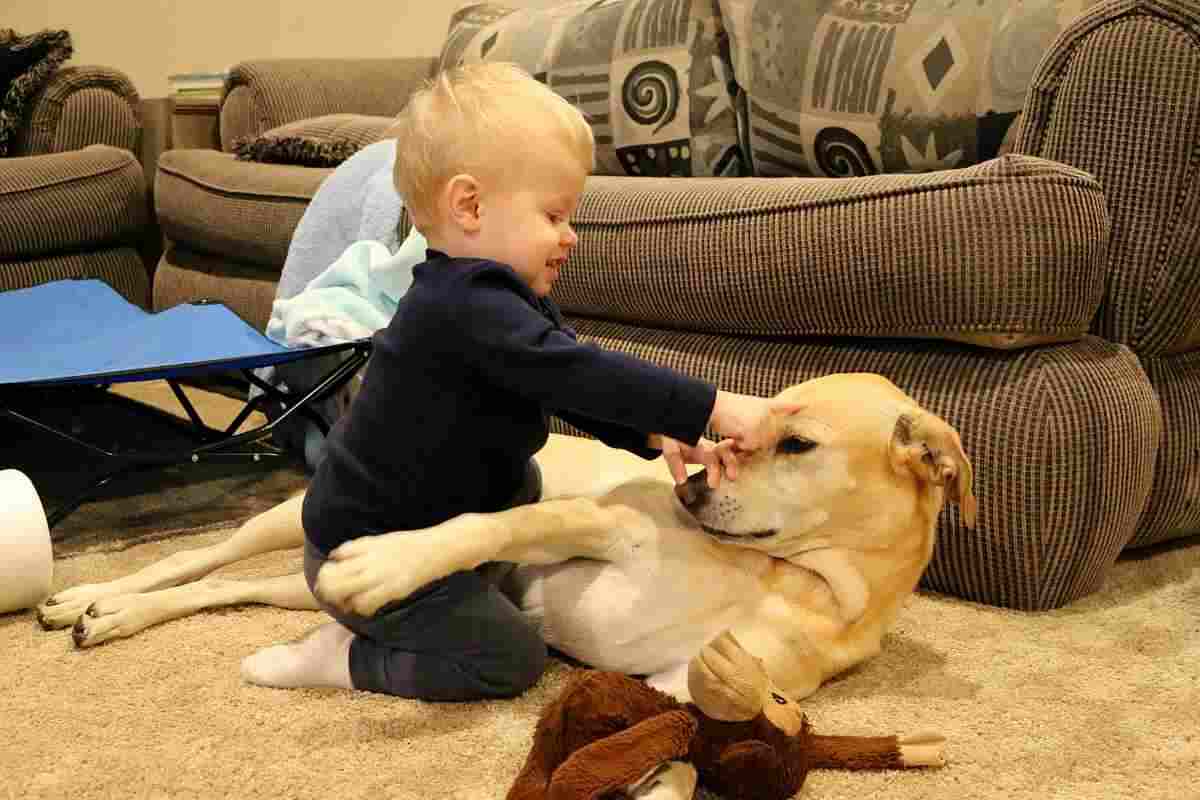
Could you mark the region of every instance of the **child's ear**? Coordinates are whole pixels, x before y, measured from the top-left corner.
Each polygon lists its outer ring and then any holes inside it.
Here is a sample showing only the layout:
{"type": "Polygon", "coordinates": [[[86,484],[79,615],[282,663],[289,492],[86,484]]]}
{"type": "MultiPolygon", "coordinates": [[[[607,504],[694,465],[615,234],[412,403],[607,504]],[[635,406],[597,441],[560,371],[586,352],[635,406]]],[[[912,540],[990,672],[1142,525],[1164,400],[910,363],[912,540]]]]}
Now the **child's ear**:
{"type": "Polygon", "coordinates": [[[464,232],[475,233],[480,229],[480,210],[479,206],[480,192],[479,182],[470,174],[458,174],[449,180],[445,190],[445,198],[447,202],[449,219],[464,232]]]}

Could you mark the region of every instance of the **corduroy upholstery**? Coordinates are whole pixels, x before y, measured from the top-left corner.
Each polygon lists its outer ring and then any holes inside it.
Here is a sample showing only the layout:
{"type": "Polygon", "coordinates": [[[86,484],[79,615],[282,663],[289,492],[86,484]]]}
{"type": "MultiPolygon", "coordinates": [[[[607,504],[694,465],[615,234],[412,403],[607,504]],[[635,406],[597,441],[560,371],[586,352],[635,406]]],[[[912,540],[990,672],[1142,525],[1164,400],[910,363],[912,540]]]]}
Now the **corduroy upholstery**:
{"type": "Polygon", "coordinates": [[[284,124],[330,114],[350,114],[396,116],[413,90],[429,73],[430,60],[421,58],[392,59],[285,59],[243,62],[234,66],[226,82],[226,92],[222,102],[220,125],[222,151],[231,152],[237,140],[256,137],[284,124]]]}
{"type": "Polygon", "coordinates": [[[127,76],[114,69],[97,66],[63,67],[58,71],[34,100],[27,124],[20,128],[16,137],[13,155],[35,155],[75,151],[91,144],[104,144],[138,153],[140,146],[142,129],[139,96],[127,76]]]}
{"type": "Polygon", "coordinates": [[[1131,545],[1141,546],[1200,532],[1200,374],[1196,352],[1200,347],[1200,5],[1194,0],[1108,0],[1079,17],[1063,33],[1053,51],[1039,65],[1013,144],[1013,150],[1069,163],[1095,175],[1104,190],[1113,225],[1105,300],[1091,328],[1096,334],[1130,347],[1138,356],[1161,401],[1165,419],[1152,494],[1131,545]]]}
{"type": "Polygon", "coordinates": [[[67,277],[95,277],[109,283],[132,302],[148,307],[150,300],[150,276],[138,251],[149,215],[143,168],[136,155],[142,138],[138,95],[124,73],[105,67],[85,66],[61,68],[34,98],[26,119],[16,132],[11,157],[0,158],[0,290],[22,288],[67,277]]]}
{"type": "MultiPolygon", "coordinates": [[[[580,243],[554,294],[584,338],[688,371],[732,390],[767,394],[822,373],[862,370],[882,373],[959,429],[976,469],[980,524],[968,531],[948,506],[924,587],[973,600],[1028,610],[1059,607],[1094,590],[1121,551],[1196,532],[1200,527],[1200,291],[1200,70],[1196,0],[1103,0],[1062,32],[1043,59],[1004,157],[961,170],[845,179],[692,179],[590,178],[576,220],[580,243]]],[[[171,242],[154,281],[156,306],[207,296],[227,301],[256,325],[265,324],[289,237],[326,170],[236,162],[227,152],[197,151],[164,155],[158,178],[159,218],[171,242]]],[[[390,118],[429,68],[401,58],[390,69],[378,62],[254,62],[237,68],[221,113],[226,142],[306,118],[348,113],[390,118]],[[376,89],[360,84],[338,96],[344,77],[380,71],[376,89]]]]}

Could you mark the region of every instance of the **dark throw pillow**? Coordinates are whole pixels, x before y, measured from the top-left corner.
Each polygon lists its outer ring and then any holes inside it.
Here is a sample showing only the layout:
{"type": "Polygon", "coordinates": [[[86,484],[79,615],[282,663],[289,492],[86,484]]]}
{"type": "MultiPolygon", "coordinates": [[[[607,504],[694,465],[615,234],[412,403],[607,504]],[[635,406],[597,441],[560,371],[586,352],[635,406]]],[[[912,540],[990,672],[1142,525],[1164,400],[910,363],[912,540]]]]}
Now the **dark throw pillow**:
{"type": "Polygon", "coordinates": [[[69,58],[73,50],[69,33],[64,30],[53,31],[47,30],[24,36],[18,34],[12,29],[0,28],[0,156],[7,155],[10,144],[22,119],[27,112],[27,103],[45,85],[61,64],[69,58]]]}
{"type": "Polygon", "coordinates": [[[389,117],[352,114],[330,114],[285,124],[267,131],[258,137],[240,139],[234,143],[233,151],[239,160],[313,167],[335,167],[364,147],[386,136],[395,119],[389,117]]]}

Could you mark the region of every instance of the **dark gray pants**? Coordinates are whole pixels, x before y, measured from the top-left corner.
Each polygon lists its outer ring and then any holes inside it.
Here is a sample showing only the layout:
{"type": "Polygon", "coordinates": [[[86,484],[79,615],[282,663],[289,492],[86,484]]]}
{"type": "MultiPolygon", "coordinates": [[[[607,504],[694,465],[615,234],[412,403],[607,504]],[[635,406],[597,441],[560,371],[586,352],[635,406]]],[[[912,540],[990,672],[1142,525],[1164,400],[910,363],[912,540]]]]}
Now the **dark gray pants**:
{"type": "MultiPolygon", "coordinates": [[[[306,540],[304,562],[305,579],[324,610],[338,622],[355,633],[349,652],[351,684],[357,689],[428,700],[457,701],[516,696],[533,685],[543,673],[546,659],[546,645],[512,602],[485,575],[495,565],[484,565],[477,571],[460,571],[434,582],[405,599],[386,605],[369,618],[332,607],[315,594],[316,576],[326,557],[306,540]]],[[[538,501],[541,493],[541,478],[537,465],[531,461],[524,486],[508,507],[538,501]]]]}

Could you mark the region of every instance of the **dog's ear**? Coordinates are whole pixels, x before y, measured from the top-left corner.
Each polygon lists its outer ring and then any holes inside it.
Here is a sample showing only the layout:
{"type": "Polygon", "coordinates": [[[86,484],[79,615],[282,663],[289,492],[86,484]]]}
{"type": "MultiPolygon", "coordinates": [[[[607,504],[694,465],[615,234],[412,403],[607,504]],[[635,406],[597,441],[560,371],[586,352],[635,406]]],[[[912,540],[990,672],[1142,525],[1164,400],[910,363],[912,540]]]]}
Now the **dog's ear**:
{"type": "Polygon", "coordinates": [[[973,491],[973,469],[963,449],[959,435],[948,423],[931,413],[920,411],[901,413],[895,425],[890,449],[893,468],[901,472],[907,472],[928,483],[944,487],[947,497],[958,504],[962,521],[969,528],[974,528],[977,504],[973,491]]]}

